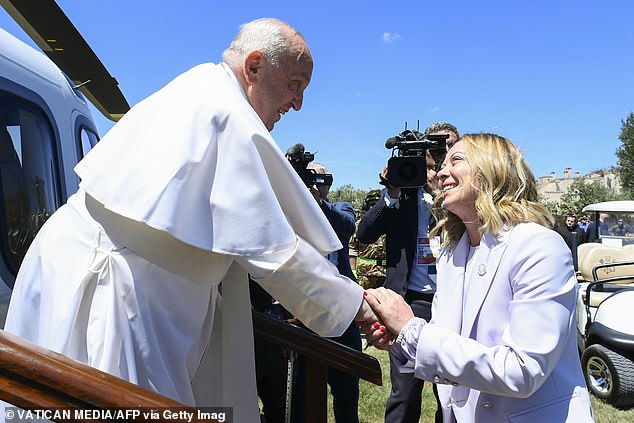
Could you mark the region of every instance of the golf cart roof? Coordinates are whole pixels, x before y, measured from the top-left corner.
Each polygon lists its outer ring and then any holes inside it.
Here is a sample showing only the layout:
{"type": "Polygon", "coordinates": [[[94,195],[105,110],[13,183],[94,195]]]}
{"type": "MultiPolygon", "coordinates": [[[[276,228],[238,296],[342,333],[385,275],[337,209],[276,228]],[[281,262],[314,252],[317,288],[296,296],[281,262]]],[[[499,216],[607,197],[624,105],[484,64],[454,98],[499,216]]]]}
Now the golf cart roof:
{"type": "Polygon", "coordinates": [[[597,203],[588,205],[581,210],[584,212],[627,212],[634,213],[634,200],[627,200],[623,201],[610,201],[597,203]]]}

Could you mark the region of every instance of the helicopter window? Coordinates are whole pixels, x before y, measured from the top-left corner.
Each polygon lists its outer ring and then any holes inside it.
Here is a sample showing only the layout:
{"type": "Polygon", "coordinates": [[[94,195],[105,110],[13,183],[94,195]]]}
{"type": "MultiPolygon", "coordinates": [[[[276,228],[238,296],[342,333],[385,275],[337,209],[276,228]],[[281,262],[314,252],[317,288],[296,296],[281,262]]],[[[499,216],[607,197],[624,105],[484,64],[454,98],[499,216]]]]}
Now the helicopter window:
{"type": "Polygon", "coordinates": [[[0,249],[5,262],[12,273],[16,274],[27,250],[35,235],[45,221],[57,207],[59,197],[57,175],[57,162],[55,158],[55,140],[50,123],[43,112],[35,106],[24,102],[12,96],[0,93],[0,194],[2,198],[0,205],[0,249]]]}
{"type": "Polygon", "coordinates": [[[90,130],[84,127],[83,126],[80,130],[81,148],[82,158],[96,145],[99,140],[97,134],[90,130]]]}

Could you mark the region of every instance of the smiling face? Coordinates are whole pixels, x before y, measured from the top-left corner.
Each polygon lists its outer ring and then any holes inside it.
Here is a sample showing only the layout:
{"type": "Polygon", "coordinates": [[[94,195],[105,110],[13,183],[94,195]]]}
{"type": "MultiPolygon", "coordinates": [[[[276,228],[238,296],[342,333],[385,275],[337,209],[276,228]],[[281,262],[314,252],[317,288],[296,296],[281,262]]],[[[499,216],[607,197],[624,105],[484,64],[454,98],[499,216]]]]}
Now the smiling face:
{"type": "Polygon", "coordinates": [[[313,67],[312,57],[304,41],[298,35],[291,35],[291,45],[288,53],[282,55],[277,66],[269,63],[262,52],[258,51],[250,52],[245,61],[245,69],[247,85],[246,93],[249,102],[270,132],[285,113],[292,109],[297,111],[301,109],[303,101],[303,94],[310,81],[313,67]]]}
{"type": "Polygon", "coordinates": [[[478,196],[477,186],[478,186],[477,180],[473,178],[472,168],[468,161],[465,149],[465,143],[459,140],[447,153],[446,157],[437,176],[439,180],[439,185],[443,195],[443,207],[459,217],[465,222],[475,221],[478,217],[475,205],[475,201],[478,196]]]}

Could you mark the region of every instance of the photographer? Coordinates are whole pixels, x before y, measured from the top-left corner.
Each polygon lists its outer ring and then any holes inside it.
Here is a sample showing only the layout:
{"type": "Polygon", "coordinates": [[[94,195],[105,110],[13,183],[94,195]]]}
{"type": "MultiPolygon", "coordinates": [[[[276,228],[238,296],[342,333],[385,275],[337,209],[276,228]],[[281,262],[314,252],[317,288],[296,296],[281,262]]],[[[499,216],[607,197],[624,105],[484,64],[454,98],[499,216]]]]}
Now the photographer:
{"type": "MultiPolygon", "coordinates": [[[[383,233],[386,237],[386,278],[384,286],[400,294],[412,308],[415,316],[427,319],[431,318],[431,306],[436,287],[436,277],[435,258],[432,253],[435,246],[439,246],[439,239],[429,239],[428,231],[433,225],[431,211],[434,193],[438,190],[436,182],[435,161],[430,150],[426,148],[423,156],[416,159],[426,159],[427,169],[427,180],[422,182],[422,186],[402,188],[390,185],[390,176],[394,176],[398,170],[389,167],[397,163],[391,159],[381,174],[382,183],[387,186],[387,192],[360,220],[357,236],[360,242],[369,244],[377,240],[383,233]]],[[[385,423],[401,422],[410,423],[418,422],[420,418],[421,400],[423,381],[414,377],[412,373],[400,373],[397,365],[390,356],[390,375],[392,390],[386,405],[385,423]]],[[[416,131],[405,131],[400,135],[423,142],[427,136],[440,134],[449,136],[445,141],[447,145],[452,144],[458,137],[458,130],[452,125],[445,123],[437,123],[432,125],[422,134],[416,131]]],[[[436,421],[442,421],[441,411],[439,406],[436,412],[436,421]]],[[[391,138],[385,146],[390,148],[391,138]]]]}

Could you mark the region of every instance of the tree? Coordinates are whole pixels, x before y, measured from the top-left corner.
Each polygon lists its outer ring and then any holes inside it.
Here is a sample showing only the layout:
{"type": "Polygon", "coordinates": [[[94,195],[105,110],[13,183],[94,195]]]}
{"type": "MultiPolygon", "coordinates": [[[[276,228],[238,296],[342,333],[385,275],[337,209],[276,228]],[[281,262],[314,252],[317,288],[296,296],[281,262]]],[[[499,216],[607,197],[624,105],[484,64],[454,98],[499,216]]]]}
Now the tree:
{"type": "Polygon", "coordinates": [[[630,113],[628,117],[624,120],[622,122],[621,132],[619,138],[623,144],[617,148],[616,154],[618,159],[617,164],[617,170],[624,193],[626,194],[628,198],[634,198],[634,113],[630,113]]]}
{"type": "Polygon", "coordinates": [[[361,189],[355,189],[351,184],[346,184],[330,192],[328,196],[328,200],[332,202],[347,202],[351,204],[356,211],[360,210],[363,203],[368,192],[361,189]]]}
{"type": "Polygon", "coordinates": [[[563,212],[559,202],[547,199],[546,197],[541,196],[539,200],[548,210],[552,215],[556,217],[558,216],[562,216],[566,213],[563,212]]]}

